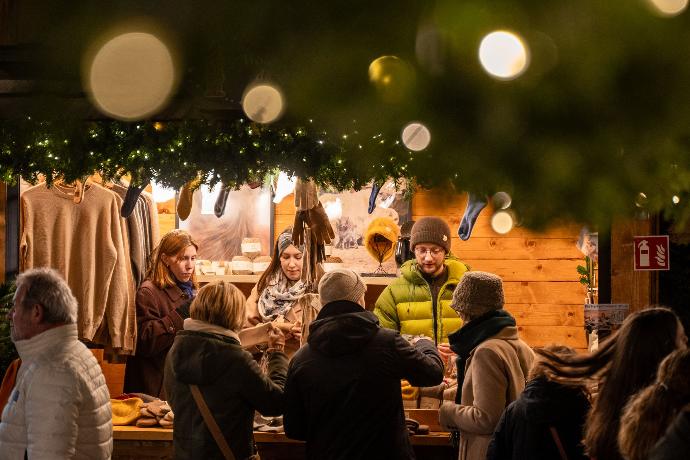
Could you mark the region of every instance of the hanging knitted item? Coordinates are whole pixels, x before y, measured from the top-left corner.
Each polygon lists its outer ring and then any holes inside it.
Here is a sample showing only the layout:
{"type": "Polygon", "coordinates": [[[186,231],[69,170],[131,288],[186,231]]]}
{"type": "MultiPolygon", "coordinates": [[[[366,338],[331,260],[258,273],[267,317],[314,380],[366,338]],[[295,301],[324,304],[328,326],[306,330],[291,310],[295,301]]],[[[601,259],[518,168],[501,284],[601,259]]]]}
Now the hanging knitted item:
{"type": "Polygon", "coordinates": [[[459,237],[463,240],[468,240],[470,237],[477,218],[480,213],[488,203],[484,196],[477,196],[471,193],[468,193],[468,202],[458,230],[459,237]]]}
{"type": "Polygon", "coordinates": [[[139,197],[141,193],[148,185],[148,180],[141,185],[137,186],[130,183],[125,196],[121,209],[121,216],[125,218],[129,217],[132,213],[137,203],[139,197]]]}
{"type": "Polygon", "coordinates": [[[221,190],[217,198],[216,202],[214,206],[214,213],[219,219],[223,215],[226,207],[227,201],[230,191],[230,187],[225,186],[225,184],[221,182],[221,190]]]}
{"type": "Polygon", "coordinates": [[[371,192],[368,205],[368,214],[372,214],[376,206],[376,199],[380,190],[380,186],[376,183],[373,183],[371,192]]]}
{"type": "Polygon", "coordinates": [[[193,199],[193,192],[199,185],[201,181],[197,178],[193,180],[186,183],[182,188],[179,195],[177,206],[177,213],[181,221],[182,220],[186,220],[189,216],[191,212],[192,205],[193,199]]]}

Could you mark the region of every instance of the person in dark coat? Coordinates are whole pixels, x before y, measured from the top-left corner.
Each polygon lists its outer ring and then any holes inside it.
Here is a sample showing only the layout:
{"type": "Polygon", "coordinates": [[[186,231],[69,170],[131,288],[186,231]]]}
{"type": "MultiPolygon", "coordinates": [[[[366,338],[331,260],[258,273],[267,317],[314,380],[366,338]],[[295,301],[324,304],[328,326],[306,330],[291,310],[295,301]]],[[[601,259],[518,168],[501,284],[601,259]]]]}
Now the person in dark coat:
{"type": "MultiPolygon", "coordinates": [[[[587,460],[582,442],[584,424],[590,405],[586,389],[583,385],[570,386],[551,380],[537,359],[530,373],[530,379],[521,395],[505,409],[491,440],[487,454],[487,460],[559,460],[563,458],[559,450],[559,444],[569,460],[587,460]]],[[[564,346],[550,346],[547,350],[560,356],[575,355],[575,350],[564,346]]]]}
{"type": "Polygon", "coordinates": [[[128,358],[125,371],[124,391],[128,393],[144,393],[162,399],[167,399],[163,387],[163,375],[166,356],[173,343],[176,332],[183,329],[183,321],[189,317],[190,304],[196,293],[195,263],[198,246],[189,233],[183,230],[173,230],[162,237],[161,241],[151,255],[151,262],[147,270],[144,281],[139,288],[136,295],[137,343],[135,355],[128,358]]]}
{"type": "Polygon", "coordinates": [[[174,456],[177,460],[194,459],[224,459],[223,454],[211,434],[191,393],[190,385],[197,385],[203,397],[237,460],[248,458],[256,453],[253,437],[253,421],[255,409],[267,416],[281,415],[283,407],[283,388],[286,376],[288,359],[284,352],[284,335],[276,328],[269,334],[267,375],[263,374],[251,355],[241,347],[238,334],[245,319],[245,297],[238,288],[228,282],[216,281],[201,288],[190,308],[190,317],[184,321],[184,330],[178,333],[166,361],[164,382],[170,405],[174,413],[173,438],[174,456]]]}
{"type": "Polygon", "coordinates": [[[414,459],[405,422],[400,385],[400,379],[406,379],[414,386],[431,386],[439,384],[443,378],[443,363],[432,340],[420,339],[412,346],[395,331],[380,327],[376,316],[363,308],[366,287],[360,276],[351,270],[337,269],[324,274],[319,284],[320,303],[324,306],[310,326],[308,341],[295,355],[290,364],[286,386],[286,404],[284,418],[285,433],[288,437],[306,441],[306,458],[323,460],[336,459],[350,460],[363,459],[414,459]]]}
{"type": "Polygon", "coordinates": [[[666,433],[656,444],[650,453],[649,460],[686,460],[690,451],[690,408],[679,414],[666,433]]]}

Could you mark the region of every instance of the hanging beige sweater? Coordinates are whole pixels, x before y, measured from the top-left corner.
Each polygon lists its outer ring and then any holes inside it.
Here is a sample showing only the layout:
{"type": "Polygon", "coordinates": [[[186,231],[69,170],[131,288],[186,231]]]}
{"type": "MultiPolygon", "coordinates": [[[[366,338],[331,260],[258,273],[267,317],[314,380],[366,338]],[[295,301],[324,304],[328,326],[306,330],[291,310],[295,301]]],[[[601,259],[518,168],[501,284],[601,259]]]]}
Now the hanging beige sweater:
{"type": "Polygon", "coordinates": [[[21,197],[20,271],[40,267],[52,267],[63,275],[79,303],[78,324],[79,338],[92,341],[99,331],[98,337],[108,335],[111,346],[124,353],[132,353],[136,342],[136,328],[133,284],[129,279],[131,273],[125,220],[120,217],[121,199],[112,192],[94,184],[88,187],[80,204],[73,203],[71,195],[54,186],[48,189],[44,183],[28,189],[21,197]]]}

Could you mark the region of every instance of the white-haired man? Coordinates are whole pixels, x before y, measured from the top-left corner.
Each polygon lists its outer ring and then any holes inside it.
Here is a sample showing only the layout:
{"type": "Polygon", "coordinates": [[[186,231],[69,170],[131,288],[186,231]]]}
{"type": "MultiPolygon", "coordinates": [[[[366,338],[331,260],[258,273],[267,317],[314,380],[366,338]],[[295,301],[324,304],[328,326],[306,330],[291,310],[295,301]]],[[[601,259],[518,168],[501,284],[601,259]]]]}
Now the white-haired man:
{"type": "Polygon", "coordinates": [[[112,416],[109,400],[109,394],[103,374],[93,354],[78,340],[77,325],[77,302],[65,281],[52,269],[31,269],[18,276],[14,304],[9,313],[11,336],[22,361],[15,386],[3,412],[0,424],[0,456],[3,460],[42,459],[109,459],[112,453],[112,416]]]}

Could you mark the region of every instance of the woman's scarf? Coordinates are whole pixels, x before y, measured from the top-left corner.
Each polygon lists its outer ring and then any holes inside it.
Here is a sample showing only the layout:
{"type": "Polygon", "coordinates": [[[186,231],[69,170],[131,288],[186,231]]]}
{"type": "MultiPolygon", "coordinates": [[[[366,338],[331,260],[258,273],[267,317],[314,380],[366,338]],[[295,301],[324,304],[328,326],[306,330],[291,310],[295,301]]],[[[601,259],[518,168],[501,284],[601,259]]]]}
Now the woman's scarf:
{"type": "Polygon", "coordinates": [[[230,337],[237,340],[241,345],[239,335],[233,330],[224,328],[221,326],[209,323],[204,321],[188,318],[183,321],[183,329],[188,331],[192,331],[208,333],[217,334],[225,336],[230,337]]]}
{"type": "Polygon", "coordinates": [[[467,323],[457,331],[448,336],[451,348],[458,356],[456,361],[457,365],[458,384],[455,403],[461,404],[462,388],[465,377],[465,367],[467,360],[474,349],[483,342],[499,333],[503,328],[516,325],[515,319],[506,311],[501,309],[491,311],[467,323]]]}
{"type": "Polygon", "coordinates": [[[268,285],[260,295],[258,302],[258,311],[263,321],[271,321],[276,319],[277,317],[286,315],[289,310],[293,308],[296,302],[305,294],[306,286],[302,281],[292,282],[284,275],[282,269],[278,268],[277,272],[272,278],[268,285]]]}
{"type": "Polygon", "coordinates": [[[175,278],[176,284],[181,290],[181,291],[187,295],[187,298],[192,299],[195,297],[194,286],[192,282],[193,281],[182,282],[176,279],[175,278]]]}

